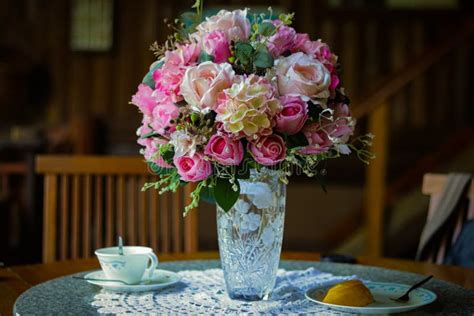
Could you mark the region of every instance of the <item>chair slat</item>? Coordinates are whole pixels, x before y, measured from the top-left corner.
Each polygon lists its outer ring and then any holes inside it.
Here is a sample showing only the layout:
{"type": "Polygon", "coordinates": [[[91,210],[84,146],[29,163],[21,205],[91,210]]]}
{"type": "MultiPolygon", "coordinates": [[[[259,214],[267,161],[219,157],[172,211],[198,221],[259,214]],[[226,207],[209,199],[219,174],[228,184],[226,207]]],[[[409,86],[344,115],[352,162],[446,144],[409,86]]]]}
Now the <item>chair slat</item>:
{"type": "Polygon", "coordinates": [[[94,207],[95,217],[94,215],[95,221],[94,227],[95,229],[95,249],[101,248],[103,245],[103,185],[102,176],[95,176],[95,203],[94,207]]]}
{"type": "MultiPolygon", "coordinates": [[[[148,242],[147,234],[148,228],[148,223],[146,219],[147,201],[147,192],[141,192],[141,190],[138,194],[138,223],[139,231],[138,229],[139,237],[139,243],[143,245],[147,244],[148,242]]],[[[139,188],[143,187],[143,186],[146,181],[146,177],[144,176],[140,176],[139,179],[139,188]]]]}
{"type": "MultiPolygon", "coordinates": [[[[198,241],[196,237],[197,236],[198,222],[197,209],[193,209],[188,212],[184,221],[184,251],[189,253],[192,252],[196,252],[198,248],[198,241]]],[[[195,188],[195,184],[190,183],[183,188],[184,194],[184,200],[185,206],[189,205],[192,202],[191,193],[195,188]]]]}
{"type": "Polygon", "coordinates": [[[117,188],[117,192],[116,196],[117,200],[117,209],[116,207],[117,213],[116,221],[117,227],[117,231],[116,235],[119,236],[125,237],[125,202],[125,180],[123,175],[119,175],[116,182],[117,188]]]}
{"type": "Polygon", "coordinates": [[[131,176],[128,180],[128,184],[127,191],[130,193],[126,195],[129,196],[127,210],[127,218],[128,242],[133,245],[137,244],[136,233],[136,221],[137,211],[136,213],[137,205],[137,199],[138,191],[137,182],[135,177],[131,176]]]}
{"type": "Polygon", "coordinates": [[[171,214],[172,218],[173,236],[173,251],[178,252],[182,251],[181,244],[181,225],[182,215],[181,210],[183,209],[182,202],[182,191],[176,191],[172,196],[172,203],[171,214]]]}
{"type": "Polygon", "coordinates": [[[82,244],[82,257],[91,257],[91,224],[92,202],[92,175],[85,175],[84,178],[84,213],[82,225],[82,237],[83,235],[82,244]]]}
{"type": "Polygon", "coordinates": [[[150,202],[149,217],[150,223],[149,227],[150,235],[150,242],[151,248],[153,248],[156,252],[158,249],[158,217],[157,215],[159,211],[158,200],[158,194],[157,192],[153,190],[149,190],[150,202]]]}
{"type": "Polygon", "coordinates": [[[116,245],[116,234],[122,234],[128,244],[150,245],[159,253],[175,251],[194,251],[197,247],[197,225],[192,221],[197,220],[196,212],[191,212],[185,223],[182,218],[183,198],[189,203],[189,190],[184,195],[181,187],[176,194],[168,193],[159,196],[157,191],[152,189],[146,192],[140,190],[144,183],[156,181],[157,177],[150,175],[142,157],[63,156],[38,156],[36,160],[36,171],[44,175],[45,187],[43,230],[44,234],[43,247],[43,262],[51,262],[58,259],[63,260],[91,256],[94,249],[116,245]]]}
{"type": "Polygon", "coordinates": [[[105,232],[106,230],[105,244],[108,248],[109,247],[113,245],[113,233],[114,235],[113,228],[114,224],[113,207],[114,207],[113,202],[113,176],[110,175],[106,177],[106,225],[105,232]]]}
{"type": "Polygon", "coordinates": [[[61,175],[61,194],[60,192],[61,199],[61,204],[60,227],[60,259],[65,260],[68,256],[68,244],[69,238],[68,239],[69,226],[68,224],[69,220],[69,175],[61,175]]]}
{"type": "Polygon", "coordinates": [[[71,259],[75,259],[79,258],[79,225],[80,191],[80,176],[74,174],[72,184],[72,201],[71,224],[71,259]]]}
{"type": "Polygon", "coordinates": [[[169,253],[170,251],[170,219],[169,215],[170,211],[170,207],[169,198],[170,193],[165,193],[165,194],[161,196],[161,210],[160,214],[161,219],[160,223],[161,225],[160,227],[162,243],[161,244],[161,252],[165,253],[169,253]]]}
{"type": "Polygon", "coordinates": [[[43,246],[43,262],[53,262],[56,258],[56,234],[57,190],[57,175],[46,175],[44,182],[45,193],[44,204],[44,215],[43,219],[44,223],[43,246]]]}

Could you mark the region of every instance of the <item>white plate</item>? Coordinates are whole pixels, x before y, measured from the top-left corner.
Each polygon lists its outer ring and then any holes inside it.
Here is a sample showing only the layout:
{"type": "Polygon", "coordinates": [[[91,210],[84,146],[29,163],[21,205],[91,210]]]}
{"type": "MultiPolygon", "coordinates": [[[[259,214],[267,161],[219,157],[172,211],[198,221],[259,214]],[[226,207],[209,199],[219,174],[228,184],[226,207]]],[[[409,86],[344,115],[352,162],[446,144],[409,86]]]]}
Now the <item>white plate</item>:
{"type": "MultiPolygon", "coordinates": [[[[181,277],[176,273],[171,271],[163,270],[156,269],[153,274],[151,281],[147,281],[134,285],[126,285],[119,282],[108,281],[104,281],[86,280],[90,283],[101,287],[105,289],[110,291],[123,292],[136,292],[151,291],[167,287],[176,283],[180,281],[181,277]]],[[[102,270],[98,270],[87,274],[83,278],[107,279],[106,278],[102,270]]]]}
{"type": "Polygon", "coordinates": [[[436,294],[428,290],[421,288],[413,290],[410,294],[410,300],[406,303],[401,303],[391,300],[391,298],[397,298],[404,294],[411,286],[407,285],[394,283],[370,282],[366,282],[365,284],[371,292],[374,298],[375,302],[363,307],[358,307],[330,304],[322,302],[323,299],[327,291],[331,286],[316,287],[307,291],[305,296],[310,300],[321,305],[326,306],[332,309],[345,312],[370,314],[389,313],[395,313],[409,311],[431,303],[437,299],[436,294]]]}

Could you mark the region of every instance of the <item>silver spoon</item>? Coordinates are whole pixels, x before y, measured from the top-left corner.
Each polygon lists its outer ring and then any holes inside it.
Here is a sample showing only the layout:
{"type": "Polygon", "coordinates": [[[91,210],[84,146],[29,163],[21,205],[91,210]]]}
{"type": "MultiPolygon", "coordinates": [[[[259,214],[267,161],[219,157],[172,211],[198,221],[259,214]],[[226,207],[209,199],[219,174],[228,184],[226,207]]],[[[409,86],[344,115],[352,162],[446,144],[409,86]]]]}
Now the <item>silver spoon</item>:
{"type": "Polygon", "coordinates": [[[118,249],[119,255],[124,255],[123,248],[123,240],[121,236],[119,236],[118,239],[118,249]]]}
{"type": "Polygon", "coordinates": [[[399,302],[404,303],[408,302],[410,298],[409,297],[409,293],[413,291],[415,289],[419,287],[427,282],[432,278],[433,278],[433,275],[430,275],[419,282],[410,287],[403,295],[398,298],[391,298],[391,300],[399,302]]]}

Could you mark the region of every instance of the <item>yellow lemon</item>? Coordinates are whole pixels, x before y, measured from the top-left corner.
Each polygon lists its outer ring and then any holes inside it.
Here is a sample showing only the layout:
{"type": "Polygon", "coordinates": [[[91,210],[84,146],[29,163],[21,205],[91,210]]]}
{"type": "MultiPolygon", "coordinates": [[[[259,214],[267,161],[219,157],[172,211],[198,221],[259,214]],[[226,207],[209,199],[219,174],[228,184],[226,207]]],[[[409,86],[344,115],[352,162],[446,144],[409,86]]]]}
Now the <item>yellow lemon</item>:
{"type": "Polygon", "coordinates": [[[331,304],[360,307],[365,306],[371,304],[374,300],[372,295],[368,288],[359,280],[350,280],[338,284],[330,288],[327,293],[323,300],[323,302],[331,304]]]}

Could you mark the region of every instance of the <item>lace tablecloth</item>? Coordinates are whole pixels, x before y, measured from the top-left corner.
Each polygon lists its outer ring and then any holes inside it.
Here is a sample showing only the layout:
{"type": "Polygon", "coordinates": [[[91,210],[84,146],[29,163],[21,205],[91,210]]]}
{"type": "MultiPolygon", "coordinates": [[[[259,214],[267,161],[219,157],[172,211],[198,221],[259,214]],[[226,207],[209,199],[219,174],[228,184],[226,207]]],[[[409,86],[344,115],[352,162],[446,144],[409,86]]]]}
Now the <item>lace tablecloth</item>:
{"type": "Polygon", "coordinates": [[[157,292],[135,293],[118,293],[108,292],[103,290],[95,296],[92,305],[97,308],[99,313],[108,314],[124,314],[145,315],[158,313],[187,314],[278,314],[296,313],[326,315],[343,315],[339,312],[331,311],[305,299],[305,293],[309,288],[321,285],[329,285],[353,278],[356,276],[347,276],[343,277],[321,272],[313,268],[309,268],[305,270],[287,271],[282,269],[278,271],[276,286],[269,301],[245,302],[231,299],[226,295],[222,269],[210,269],[202,271],[195,270],[177,272],[182,276],[182,281],[175,285],[157,292]]]}
{"type": "MultiPolygon", "coordinates": [[[[106,307],[94,306],[91,303],[99,301],[99,295],[103,294],[101,288],[81,280],[74,279],[70,276],[64,276],[35,286],[23,293],[17,300],[12,314],[29,315],[97,315],[99,310],[106,307]]],[[[293,271],[300,272],[312,268],[336,276],[349,276],[356,275],[365,280],[376,280],[382,282],[390,282],[411,284],[414,280],[422,278],[422,276],[411,273],[366,266],[319,262],[284,260],[280,262],[280,267],[288,272],[293,271]]],[[[437,301],[425,307],[404,314],[404,315],[427,316],[440,315],[459,316],[474,315],[474,292],[454,284],[437,279],[433,279],[424,286],[438,295],[437,301]]],[[[177,272],[184,271],[203,271],[220,268],[219,260],[192,260],[188,261],[161,262],[159,268],[177,272]]],[[[319,315],[335,313],[324,310],[318,311],[317,305],[311,305],[312,310],[319,315]]],[[[304,314],[309,305],[302,304],[298,308],[304,308],[292,314],[304,314]]],[[[283,280],[281,277],[276,289],[277,293],[282,293],[283,280]]],[[[159,311],[159,314],[180,314],[164,309],[159,311]]],[[[189,296],[179,303],[190,304],[189,296]]],[[[199,310],[196,305],[192,314],[197,314],[199,310]]],[[[181,288],[186,287],[187,282],[184,278],[181,288]]],[[[214,297],[225,297],[225,291],[214,297]]],[[[296,292],[295,297],[301,297],[302,292],[296,292]]],[[[290,287],[300,283],[286,283],[290,287]]],[[[159,296],[154,296],[158,302],[162,302],[159,296]]],[[[83,272],[75,275],[84,275],[89,272],[83,272]]],[[[222,278],[218,278],[220,283],[222,288],[222,278]]],[[[175,287],[175,293],[180,289],[179,287],[175,287]]],[[[263,304],[273,304],[270,302],[263,302],[263,304]]],[[[165,291],[172,291],[171,287],[165,291]]],[[[127,299],[133,299],[129,295],[127,299]]],[[[215,310],[213,314],[219,314],[215,310]]]]}

